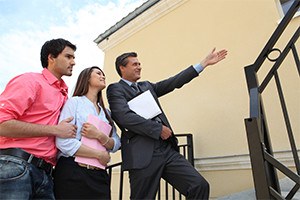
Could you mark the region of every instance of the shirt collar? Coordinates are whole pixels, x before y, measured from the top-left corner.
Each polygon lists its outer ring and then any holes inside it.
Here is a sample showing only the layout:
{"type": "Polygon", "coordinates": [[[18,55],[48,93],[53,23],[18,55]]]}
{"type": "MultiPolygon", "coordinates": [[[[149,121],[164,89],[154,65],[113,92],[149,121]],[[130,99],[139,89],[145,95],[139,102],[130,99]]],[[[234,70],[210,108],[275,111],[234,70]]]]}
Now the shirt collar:
{"type": "Polygon", "coordinates": [[[127,84],[128,84],[130,87],[132,83],[134,83],[125,79],[121,78],[121,80],[122,80],[127,84]]]}
{"type": "Polygon", "coordinates": [[[68,92],[68,88],[64,81],[62,80],[63,79],[59,80],[46,68],[44,68],[42,72],[43,75],[47,81],[50,85],[54,85],[58,88],[62,90],[67,93],[68,92]]]}

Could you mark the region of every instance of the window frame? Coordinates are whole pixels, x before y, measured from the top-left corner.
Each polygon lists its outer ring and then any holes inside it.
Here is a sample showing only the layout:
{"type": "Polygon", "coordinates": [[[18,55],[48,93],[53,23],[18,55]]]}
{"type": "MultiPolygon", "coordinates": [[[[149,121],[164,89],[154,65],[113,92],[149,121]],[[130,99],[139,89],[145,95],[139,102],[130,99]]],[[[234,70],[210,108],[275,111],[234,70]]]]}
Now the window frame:
{"type": "MultiPolygon", "coordinates": [[[[286,1],[287,4],[289,1],[290,1],[292,2],[288,4],[292,5],[294,1],[293,0],[276,0],[276,2],[278,9],[281,19],[285,16],[286,12],[285,14],[283,7],[284,2],[283,4],[282,1],[286,1]]],[[[293,18],[295,18],[299,16],[300,16],[300,7],[297,12],[295,14],[293,18]]],[[[287,9],[286,13],[288,11],[287,9]]]]}

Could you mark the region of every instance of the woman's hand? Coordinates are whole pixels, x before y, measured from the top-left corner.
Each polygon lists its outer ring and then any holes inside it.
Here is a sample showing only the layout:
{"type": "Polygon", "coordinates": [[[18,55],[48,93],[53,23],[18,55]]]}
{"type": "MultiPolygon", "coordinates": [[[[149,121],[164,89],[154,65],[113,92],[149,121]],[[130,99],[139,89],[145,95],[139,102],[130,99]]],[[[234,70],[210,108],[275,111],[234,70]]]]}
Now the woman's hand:
{"type": "Polygon", "coordinates": [[[94,125],[87,122],[82,124],[81,134],[86,137],[92,139],[100,139],[98,138],[102,136],[100,135],[105,135],[100,131],[94,126],[94,125]]]}
{"type": "Polygon", "coordinates": [[[110,161],[111,158],[109,153],[106,151],[101,151],[98,158],[99,161],[102,165],[107,166],[107,165],[110,161]]]}
{"type": "Polygon", "coordinates": [[[104,146],[105,146],[109,143],[110,139],[109,137],[104,134],[104,133],[99,130],[93,125],[89,123],[85,122],[82,127],[81,134],[86,137],[92,139],[96,139],[104,146]]]}

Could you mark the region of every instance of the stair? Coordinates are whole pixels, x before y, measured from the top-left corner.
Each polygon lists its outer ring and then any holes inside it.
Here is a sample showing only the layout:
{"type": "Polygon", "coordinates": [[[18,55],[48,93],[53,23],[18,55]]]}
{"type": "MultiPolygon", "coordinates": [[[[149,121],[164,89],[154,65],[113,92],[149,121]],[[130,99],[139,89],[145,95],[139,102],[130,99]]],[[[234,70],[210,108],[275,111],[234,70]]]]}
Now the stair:
{"type": "MultiPolygon", "coordinates": [[[[247,190],[237,193],[236,193],[218,198],[216,199],[219,200],[254,200],[256,199],[255,190],[253,189],[249,189],[251,190],[247,190]]],[[[282,192],[282,196],[285,197],[294,185],[294,182],[287,178],[286,178],[279,180],[280,187],[282,192]]],[[[294,196],[292,199],[293,200],[300,200],[300,191],[298,191],[294,196]]]]}

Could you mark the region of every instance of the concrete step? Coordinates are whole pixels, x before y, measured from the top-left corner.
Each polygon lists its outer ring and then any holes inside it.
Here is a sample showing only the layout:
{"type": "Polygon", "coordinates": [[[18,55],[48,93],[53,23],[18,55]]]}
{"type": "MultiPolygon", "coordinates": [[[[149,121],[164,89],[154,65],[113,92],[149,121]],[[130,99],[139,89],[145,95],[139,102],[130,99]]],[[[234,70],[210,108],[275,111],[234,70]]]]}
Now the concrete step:
{"type": "MultiPolygon", "coordinates": [[[[251,190],[247,190],[237,193],[236,193],[222,197],[216,199],[218,200],[255,200],[256,198],[255,192],[254,189],[249,189],[251,190]]],[[[285,197],[294,186],[295,184],[294,182],[287,178],[286,178],[279,180],[282,196],[285,197]]],[[[293,200],[300,200],[300,191],[299,189],[292,199],[293,200]]]]}

